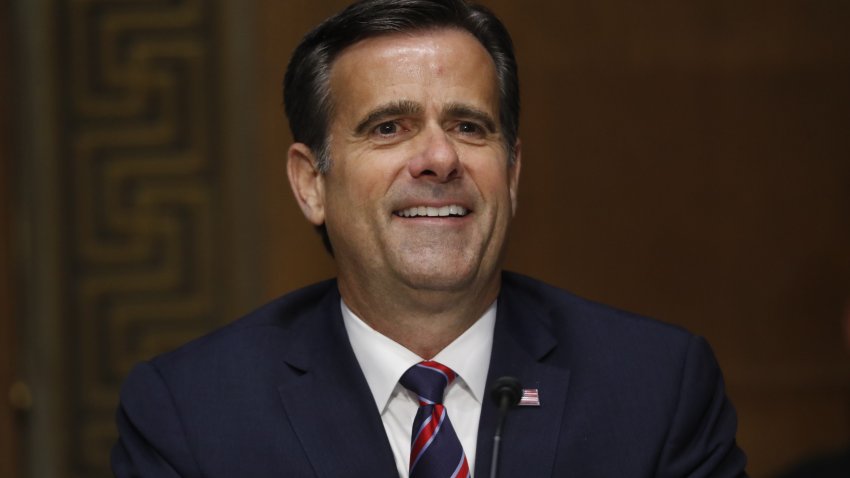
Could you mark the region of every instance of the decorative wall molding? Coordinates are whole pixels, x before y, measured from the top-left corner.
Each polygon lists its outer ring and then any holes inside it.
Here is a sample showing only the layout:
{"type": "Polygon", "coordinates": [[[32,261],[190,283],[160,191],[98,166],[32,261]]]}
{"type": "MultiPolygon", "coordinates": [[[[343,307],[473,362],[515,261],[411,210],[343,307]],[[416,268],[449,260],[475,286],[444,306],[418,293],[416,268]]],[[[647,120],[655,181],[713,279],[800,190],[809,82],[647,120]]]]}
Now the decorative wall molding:
{"type": "Polygon", "coordinates": [[[23,335],[21,373],[32,391],[33,405],[28,413],[21,464],[30,476],[110,476],[108,455],[116,437],[114,418],[120,384],[133,365],[203,334],[259,303],[258,226],[254,137],[252,8],[247,4],[214,0],[29,0],[12,3],[16,38],[11,47],[20,62],[10,78],[19,91],[20,155],[12,160],[18,182],[14,228],[15,258],[22,274],[19,324],[23,335]]]}
{"type": "Polygon", "coordinates": [[[66,321],[77,349],[68,355],[70,372],[69,468],[79,475],[107,474],[107,453],[115,438],[114,417],[118,385],[135,362],[173,348],[221,322],[211,267],[221,247],[215,231],[221,229],[217,191],[221,190],[221,143],[217,131],[216,11],[212,2],[189,0],[175,2],[83,0],[60,3],[59,75],[68,80],[60,83],[62,131],[59,150],[62,171],[66,225],[66,321]]]}

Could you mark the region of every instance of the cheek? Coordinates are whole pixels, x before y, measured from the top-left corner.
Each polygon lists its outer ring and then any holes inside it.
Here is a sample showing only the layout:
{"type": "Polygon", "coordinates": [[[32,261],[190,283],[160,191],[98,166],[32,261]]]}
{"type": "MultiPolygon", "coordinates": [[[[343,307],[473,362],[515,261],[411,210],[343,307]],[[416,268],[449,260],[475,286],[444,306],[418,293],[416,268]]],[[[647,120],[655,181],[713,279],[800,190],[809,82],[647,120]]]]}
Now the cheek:
{"type": "Polygon", "coordinates": [[[492,163],[482,164],[478,169],[470,168],[470,172],[481,194],[493,200],[498,200],[502,198],[509,198],[510,194],[510,179],[505,166],[497,166],[492,163]]]}
{"type": "Polygon", "coordinates": [[[459,145],[458,152],[467,169],[473,171],[477,174],[490,177],[506,177],[508,170],[508,158],[500,140],[491,140],[486,145],[480,146],[459,145]]]}
{"type": "Polygon", "coordinates": [[[394,148],[379,151],[375,150],[367,152],[356,159],[348,170],[347,179],[351,185],[352,195],[360,200],[375,203],[380,201],[388,196],[390,191],[394,186],[403,183],[402,178],[406,170],[407,160],[410,156],[408,151],[402,148],[394,148]]]}
{"type": "Polygon", "coordinates": [[[328,201],[329,213],[334,215],[343,220],[353,221],[355,216],[362,218],[376,209],[376,205],[382,197],[379,178],[364,167],[359,171],[348,170],[345,175],[340,175],[328,184],[328,201]]]}

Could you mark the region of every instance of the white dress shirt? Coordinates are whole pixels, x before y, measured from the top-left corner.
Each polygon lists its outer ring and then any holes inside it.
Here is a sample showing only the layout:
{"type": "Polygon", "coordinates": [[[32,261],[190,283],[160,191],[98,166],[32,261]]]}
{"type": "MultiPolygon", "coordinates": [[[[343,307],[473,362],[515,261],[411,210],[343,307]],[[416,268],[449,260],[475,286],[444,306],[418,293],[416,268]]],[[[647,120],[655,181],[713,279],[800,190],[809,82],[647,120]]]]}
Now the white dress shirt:
{"type": "MultiPolygon", "coordinates": [[[[344,323],[353,350],[373,395],[391,445],[400,478],[408,478],[408,472],[412,424],[418,408],[418,397],[397,382],[408,368],[424,359],[370,327],[352,312],[341,299],[341,306],[344,323]]],[[[479,320],[432,359],[452,369],[458,376],[446,390],[444,404],[448,415],[462,445],[472,473],[474,466],[479,422],[482,402],[486,397],[486,382],[492,346],[496,314],[495,301],[479,320]]]]}

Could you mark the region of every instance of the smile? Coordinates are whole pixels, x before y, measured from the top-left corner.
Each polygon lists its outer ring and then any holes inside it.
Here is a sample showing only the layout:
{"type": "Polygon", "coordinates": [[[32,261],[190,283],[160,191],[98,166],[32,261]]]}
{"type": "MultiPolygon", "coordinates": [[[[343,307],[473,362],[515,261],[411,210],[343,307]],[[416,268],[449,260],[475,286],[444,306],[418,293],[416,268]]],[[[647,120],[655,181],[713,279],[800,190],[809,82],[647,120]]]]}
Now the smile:
{"type": "Polygon", "coordinates": [[[440,207],[420,206],[416,206],[395,212],[394,214],[401,217],[462,217],[468,215],[468,210],[462,206],[456,205],[451,205],[440,207]]]}

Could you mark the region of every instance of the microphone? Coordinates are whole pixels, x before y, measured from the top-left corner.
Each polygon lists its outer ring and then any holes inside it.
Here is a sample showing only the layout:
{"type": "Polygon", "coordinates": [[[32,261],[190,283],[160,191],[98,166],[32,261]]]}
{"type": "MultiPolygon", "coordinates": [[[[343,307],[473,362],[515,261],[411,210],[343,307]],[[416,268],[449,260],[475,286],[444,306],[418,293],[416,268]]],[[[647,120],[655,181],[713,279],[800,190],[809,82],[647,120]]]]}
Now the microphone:
{"type": "Polygon", "coordinates": [[[496,430],[493,440],[493,447],[490,474],[490,478],[497,478],[498,458],[503,424],[508,409],[519,403],[522,395],[522,390],[520,382],[517,378],[509,376],[503,376],[495,381],[491,389],[491,396],[499,408],[499,416],[496,430]]]}

